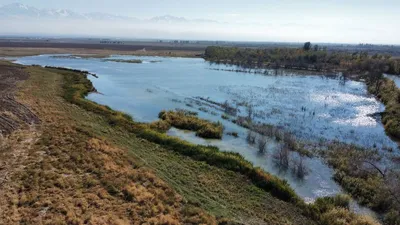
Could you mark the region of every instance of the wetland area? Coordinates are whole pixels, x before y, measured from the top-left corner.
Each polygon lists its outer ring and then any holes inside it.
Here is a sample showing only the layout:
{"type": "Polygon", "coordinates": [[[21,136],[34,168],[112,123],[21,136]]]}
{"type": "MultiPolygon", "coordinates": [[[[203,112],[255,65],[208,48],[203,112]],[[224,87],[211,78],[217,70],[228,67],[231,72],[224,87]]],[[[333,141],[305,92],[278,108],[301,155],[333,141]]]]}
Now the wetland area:
{"type": "MultiPolygon", "coordinates": [[[[361,81],[344,80],[339,76],[307,75],[307,72],[298,73],[282,70],[271,75],[236,72],[236,67],[211,63],[199,58],[189,58],[125,56],[114,55],[104,59],[85,57],[68,57],[68,55],[41,55],[17,58],[16,62],[20,64],[62,67],[87,71],[98,76],[88,76],[98,92],[88,94],[88,99],[126,113],[139,122],[151,122],[157,120],[160,111],[167,110],[183,109],[197,112],[200,118],[222,123],[224,127],[224,134],[221,140],[205,139],[196,136],[193,132],[171,128],[167,133],[196,144],[217,146],[222,151],[231,151],[241,154],[247,160],[267,171],[284,179],[293,187],[297,194],[307,202],[313,202],[317,197],[330,196],[343,192],[339,185],[332,179],[333,170],[318,157],[304,159],[308,173],[301,179],[289,170],[283,170],[274,164],[272,154],[281,145],[274,138],[267,138],[266,153],[261,154],[254,145],[248,144],[246,140],[247,129],[232,122],[237,117],[245,117],[250,105],[253,112],[252,118],[255,123],[268,124],[290,133],[307,146],[315,146],[336,141],[355,144],[361,147],[377,149],[397,153],[397,144],[386,135],[378,113],[384,111],[384,105],[372,95],[368,93],[366,85],[361,81]],[[236,110],[234,114],[226,113],[226,105],[236,110]],[[237,137],[227,134],[237,133],[237,137]],[[134,60],[139,63],[126,63],[134,60]]],[[[369,210],[353,202],[353,209],[361,213],[372,214],[369,210]]],[[[295,159],[298,153],[292,153],[295,159]]]]}

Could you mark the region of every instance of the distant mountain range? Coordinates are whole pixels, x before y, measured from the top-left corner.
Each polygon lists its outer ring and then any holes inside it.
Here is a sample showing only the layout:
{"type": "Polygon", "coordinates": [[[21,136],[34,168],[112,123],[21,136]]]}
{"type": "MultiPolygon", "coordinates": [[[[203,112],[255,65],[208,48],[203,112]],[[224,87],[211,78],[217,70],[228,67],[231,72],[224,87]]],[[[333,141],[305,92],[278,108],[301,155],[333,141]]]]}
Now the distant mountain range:
{"type": "Polygon", "coordinates": [[[63,19],[76,20],[101,21],[129,21],[157,23],[218,23],[217,21],[202,19],[198,19],[190,20],[183,17],[177,17],[169,15],[159,16],[148,19],[143,20],[133,17],[122,16],[105,13],[98,12],[88,13],[81,13],[75,12],[71,10],[65,9],[39,9],[34,7],[19,3],[14,3],[8,5],[0,6],[0,19],[42,19],[59,20],[63,19]]]}

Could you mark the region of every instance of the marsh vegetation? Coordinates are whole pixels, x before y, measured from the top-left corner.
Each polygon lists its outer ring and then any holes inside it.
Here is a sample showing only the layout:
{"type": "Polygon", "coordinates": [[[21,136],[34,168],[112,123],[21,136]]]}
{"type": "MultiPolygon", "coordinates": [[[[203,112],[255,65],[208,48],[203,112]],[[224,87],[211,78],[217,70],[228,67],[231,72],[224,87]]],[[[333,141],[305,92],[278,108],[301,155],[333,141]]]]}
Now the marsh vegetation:
{"type": "Polygon", "coordinates": [[[205,138],[218,139],[222,138],[224,128],[222,124],[218,122],[217,123],[213,123],[204,119],[200,119],[197,117],[197,113],[185,110],[179,110],[174,111],[161,111],[159,114],[159,118],[166,122],[172,126],[182,129],[187,130],[195,131],[197,136],[205,138]]]}

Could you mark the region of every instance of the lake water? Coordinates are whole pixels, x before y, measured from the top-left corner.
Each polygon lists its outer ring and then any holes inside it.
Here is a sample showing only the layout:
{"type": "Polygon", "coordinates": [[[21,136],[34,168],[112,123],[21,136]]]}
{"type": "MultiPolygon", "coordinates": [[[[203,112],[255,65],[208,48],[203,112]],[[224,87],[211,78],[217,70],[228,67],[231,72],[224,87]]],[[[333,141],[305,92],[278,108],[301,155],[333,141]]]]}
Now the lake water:
{"type": "Polygon", "coordinates": [[[393,75],[385,74],[386,77],[393,80],[398,88],[400,88],[400,76],[398,75],[393,75]]]}
{"type": "MultiPolygon", "coordinates": [[[[101,59],[59,58],[43,55],[18,58],[17,63],[29,65],[33,64],[65,67],[84,70],[97,74],[98,78],[88,76],[100,93],[89,94],[88,99],[130,114],[136,121],[148,122],[156,120],[160,110],[181,108],[199,112],[200,117],[215,121],[221,121],[225,127],[225,132],[238,132],[239,138],[224,135],[223,140],[206,140],[196,137],[193,132],[186,132],[172,128],[168,133],[195,143],[216,145],[223,151],[233,151],[242,154],[245,158],[261,168],[287,180],[297,193],[307,201],[312,201],[317,197],[336,194],[343,191],[331,178],[333,171],[317,159],[305,159],[310,174],[300,181],[289,171],[282,171],[273,164],[271,155],[278,143],[269,139],[267,154],[260,155],[255,148],[244,141],[247,130],[221,118],[223,112],[220,106],[211,102],[226,102],[240,110],[239,115],[246,115],[244,103],[253,105],[255,121],[275,125],[292,132],[300,139],[317,143],[323,141],[337,140],[366,147],[386,147],[397,148],[396,144],[385,134],[384,129],[378,118],[371,115],[384,110],[384,106],[372,96],[367,93],[365,83],[354,81],[343,81],[339,79],[312,75],[295,75],[285,74],[277,76],[225,71],[232,68],[222,65],[212,65],[202,59],[192,58],[178,58],[113,56],[112,59],[141,59],[144,63],[105,62],[101,59]]],[[[356,210],[365,210],[356,206],[356,210]]]]}

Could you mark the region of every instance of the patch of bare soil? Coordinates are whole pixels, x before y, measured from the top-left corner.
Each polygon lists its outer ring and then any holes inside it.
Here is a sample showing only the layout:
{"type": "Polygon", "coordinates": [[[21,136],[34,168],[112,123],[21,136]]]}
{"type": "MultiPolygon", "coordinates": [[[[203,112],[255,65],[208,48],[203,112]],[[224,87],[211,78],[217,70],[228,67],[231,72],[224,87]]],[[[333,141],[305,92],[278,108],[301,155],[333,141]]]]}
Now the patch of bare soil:
{"type": "Polygon", "coordinates": [[[25,80],[30,76],[27,72],[23,71],[22,67],[4,64],[5,63],[0,63],[0,134],[5,135],[9,134],[13,131],[17,129],[23,124],[35,124],[39,123],[39,119],[29,108],[22,104],[18,102],[15,98],[15,91],[16,91],[18,82],[25,80]]]}

